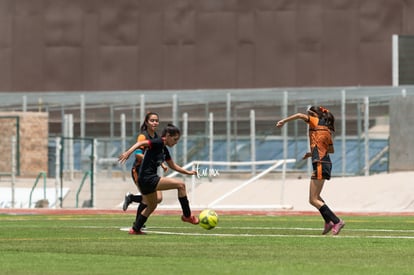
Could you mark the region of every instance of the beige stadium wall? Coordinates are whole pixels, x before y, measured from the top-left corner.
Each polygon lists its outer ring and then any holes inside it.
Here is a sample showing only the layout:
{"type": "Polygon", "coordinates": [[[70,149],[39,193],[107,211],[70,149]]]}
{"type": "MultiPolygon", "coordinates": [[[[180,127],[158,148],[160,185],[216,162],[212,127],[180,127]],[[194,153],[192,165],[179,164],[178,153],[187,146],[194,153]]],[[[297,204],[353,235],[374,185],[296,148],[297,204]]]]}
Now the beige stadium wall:
{"type": "Polygon", "coordinates": [[[390,105],[390,142],[389,172],[408,171],[414,171],[414,129],[413,125],[414,111],[414,97],[399,97],[391,100],[390,105]]]}
{"type": "Polygon", "coordinates": [[[18,154],[18,159],[16,165],[16,169],[20,170],[20,174],[17,176],[30,177],[35,177],[41,172],[48,172],[48,113],[40,112],[0,112],[0,131],[1,135],[0,140],[0,173],[11,173],[12,169],[11,163],[12,149],[12,141],[11,143],[12,136],[17,136],[16,129],[19,129],[19,137],[20,141],[17,147],[16,154],[18,154]]]}
{"type": "Polygon", "coordinates": [[[36,0],[0,0],[0,91],[80,91],[103,90],[237,88],[324,86],[391,85],[391,35],[396,34],[414,34],[414,0],[334,0],[330,1],[310,0],[144,0],[123,0],[115,1],[93,0],[58,0],[54,1],[36,0]]]}

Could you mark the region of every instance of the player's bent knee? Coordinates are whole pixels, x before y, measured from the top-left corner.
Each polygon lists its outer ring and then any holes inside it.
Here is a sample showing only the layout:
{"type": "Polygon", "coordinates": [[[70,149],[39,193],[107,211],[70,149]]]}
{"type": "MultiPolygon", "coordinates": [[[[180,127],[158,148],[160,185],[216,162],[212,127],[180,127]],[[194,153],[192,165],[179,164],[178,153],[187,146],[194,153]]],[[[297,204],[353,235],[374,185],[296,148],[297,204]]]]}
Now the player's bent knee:
{"type": "Polygon", "coordinates": [[[158,204],[154,204],[156,205],[148,205],[147,208],[151,214],[152,213],[153,213],[157,207],[158,204]]]}
{"type": "Polygon", "coordinates": [[[186,191],[186,188],[185,183],[181,182],[178,187],[178,189],[182,191],[186,191]]]}
{"type": "Polygon", "coordinates": [[[318,205],[318,201],[314,199],[309,199],[309,202],[312,206],[317,207],[318,205]]]}

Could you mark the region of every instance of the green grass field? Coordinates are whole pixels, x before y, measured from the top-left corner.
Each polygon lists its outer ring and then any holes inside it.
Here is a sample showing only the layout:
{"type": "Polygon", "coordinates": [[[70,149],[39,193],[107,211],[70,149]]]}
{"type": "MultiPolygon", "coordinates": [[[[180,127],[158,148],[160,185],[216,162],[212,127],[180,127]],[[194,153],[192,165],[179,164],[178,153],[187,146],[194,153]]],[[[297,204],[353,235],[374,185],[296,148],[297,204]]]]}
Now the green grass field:
{"type": "Polygon", "coordinates": [[[220,215],[219,226],[209,231],[181,221],[178,215],[153,215],[147,223],[147,235],[131,236],[125,231],[131,224],[135,216],[131,212],[108,215],[0,215],[0,274],[330,274],[414,274],[414,217],[410,216],[399,217],[383,216],[345,216],[346,225],[339,236],[321,236],[323,222],[319,216],[262,216],[248,215],[244,216],[220,215]]]}

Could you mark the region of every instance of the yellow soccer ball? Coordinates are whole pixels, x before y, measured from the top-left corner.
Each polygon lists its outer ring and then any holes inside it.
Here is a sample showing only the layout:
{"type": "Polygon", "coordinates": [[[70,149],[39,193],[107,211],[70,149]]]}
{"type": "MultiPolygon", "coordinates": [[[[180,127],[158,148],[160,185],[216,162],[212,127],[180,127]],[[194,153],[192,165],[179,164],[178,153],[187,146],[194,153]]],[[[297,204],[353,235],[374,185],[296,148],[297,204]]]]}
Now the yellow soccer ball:
{"type": "Polygon", "coordinates": [[[203,228],[209,230],[210,230],[216,227],[219,219],[217,214],[214,210],[210,209],[204,209],[199,215],[199,225],[203,228]]]}

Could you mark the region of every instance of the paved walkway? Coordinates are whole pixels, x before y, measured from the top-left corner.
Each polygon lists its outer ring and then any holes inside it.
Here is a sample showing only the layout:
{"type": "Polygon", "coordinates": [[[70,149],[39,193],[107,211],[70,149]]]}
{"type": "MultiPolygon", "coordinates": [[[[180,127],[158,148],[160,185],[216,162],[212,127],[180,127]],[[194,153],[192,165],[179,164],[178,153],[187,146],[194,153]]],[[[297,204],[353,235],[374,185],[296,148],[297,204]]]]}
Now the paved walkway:
{"type": "MultiPolygon", "coordinates": [[[[196,179],[193,184],[191,177],[185,177],[191,204],[194,210],[209,207],[220,209],[249,211],[256,210],[275,211],[279,210],[294,211],[316,211],[308,202],[308,196],[309,180],[305,178],[290,178],[283,181],[280,174],[275,174],[242,187],[249,179],[248,177],[220,176],[214,177],[211,182],[206,178],[196,179]],[[235,188],[241,188],[236,192],[232,193],[235,188]]],[[[338,177],[326,182],[322,195],[326,202],[333,210],[343,212],[373,212],[414,212],[414,172],[399,172],[401,173],[382,174],[365,177],[338,177]]],[[[121,210],[124,194],[128,191],[135,192],[136,190],[130,179],[103,177],[98,177],[96,181],[95,196],[95,209],[121,210]]],[[[63,208],[75,208],[75,199],[80,180],[72,182],[65,181],[63,186],[70,189],[63,203],[63,208]]],[[[164,200],[158,209],[179,209],[175,190],[163,192],[164,200]]],[[[79,197],[78,207],[85,205],[90,197],[90,184],[85,184],[79,197]]],[[[17,179],[16,188],[28,188],[33,186],[34,179],[17,179]]],[[[47,188],[52,190],[56,188],[54,179],[47,179],[47,188]]],[[[3,178],[0,182],[0,187],[11,187],[10,182],[3,178]]],[[[42,183],[35,188],[42,190],[42,183]]],[[[137,206],[132,205],[131,209],[137,206]]]]}
{"type": "MultiPolygon", "coordinates": [[[[326,181],[322,195],[327,204],[334,210],[344,212],[414,212],[414,172],[397,173],[376,175],[366,177],[339,177],[326,181]]],[[[283,182],[278,174],[274,179],[259,180],[246,186],[215,204],[215,208],[236,209],[275,209],[279,208],[297,211],[316,211],[308,202],[309,179],[287,179],[283,182]]],[[[217,178],[210,182],[204,179],[197,186],[195,194],[192,194],[192,205],[204,207],[247,181],[224,179],[217,178]]]]}

